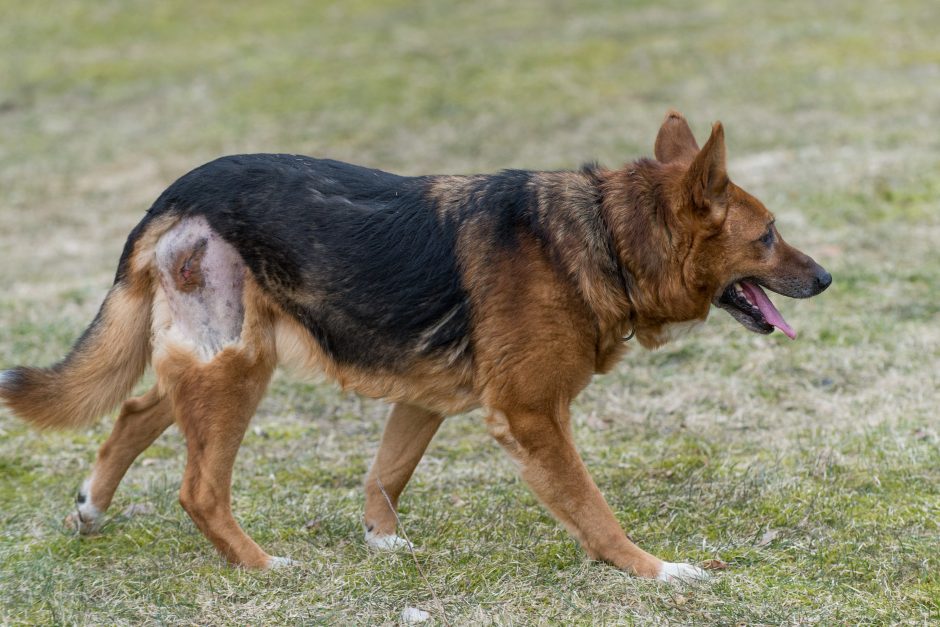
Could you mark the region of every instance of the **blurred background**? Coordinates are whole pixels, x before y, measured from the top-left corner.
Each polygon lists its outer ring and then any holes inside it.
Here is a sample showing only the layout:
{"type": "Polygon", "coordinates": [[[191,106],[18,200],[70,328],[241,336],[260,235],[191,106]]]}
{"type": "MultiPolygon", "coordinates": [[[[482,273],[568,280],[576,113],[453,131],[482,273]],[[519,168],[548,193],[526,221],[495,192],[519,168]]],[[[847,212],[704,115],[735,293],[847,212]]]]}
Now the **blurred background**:
{"type": "Polygon", "coordinates": [[[698,332],[655,353],[635,352],[612,374],[599,378],[574,407],[576,432],[586,460],[618,516],[645,547],[670,559],[720,559],[732,566],[709,585],[679,597],[589,562],[522,486],[474,414],[447,421],[403,500],[403,517],[446,609],[437,608],[409,558],[374,557],[361,547],[359,483],[379,438],[383,406],[280,376],[260,411],[236,469],[236,515],[266,548],[304,561],[299,575],[258,575],[224,570],[175,502],[184,451],[178,433],[169,433],[136,465],[119,491],[110,532],[84,543],[63,532],[59,523],[111,422],[81,433],[35,435],[0,408],[0,557],[3,563],[1,622],[276,621],[392,622],[404,605],[418,605],[459,622],[591,621],[923,622],[939,613],[937,371],[940,364],[940,3],[931,0],[883,2],[506,1],[184,2],[0,2],[0,367],[55,362],[90,321],[109,285],[126,235],[161,191],[184,172],[224,153],[285,152],[335,158],[404,174],[491,172],[503,168],[560,169],[595,160],[611,167],[651,153],[656,131],[668,107],[681,110],[702,142],[715,119],[726,124],[730,177],[775,211],[781,233],[832,271],[834,287],[814,301],[776,303],[800,334],[798,341],[750,335],[720,311],[698,332]],[[152,503],[159,521],[119,516],[130,502],[152,503]]]}
{"type": "Polygon", "coordinates": [[[3,49],[0,102],[3,124],[2,165],[3,254],[14,257],[36,237],[72,243],[63,249],[32,250],[41,257],[16,273],[23,280],[73,256],[87,262],[86,238],[75,238],[76,227],[112,229],[96,242],[108,267],[119,240],[161,189],[187,170],[220,154],[257,151],[294,152],[344,159],[408,174],[487,171],[503,168],[570,168],[592,158],[613,166],[650,152],[656,128],[668,106],[682,110],[701,135],[719,118],[727,125],[732,174],[782,212],[797,208],[831,228],[890,212],[885,206],[897,189],[914,190],[935,169],[939,138],[935,129],[940,87],[936,33],[940,11],[933,2],[856,3],[852,2],[733,3],[631,2],[351,2],[198,3],[101,2],[9,3],[0,35],[3,49]]]}

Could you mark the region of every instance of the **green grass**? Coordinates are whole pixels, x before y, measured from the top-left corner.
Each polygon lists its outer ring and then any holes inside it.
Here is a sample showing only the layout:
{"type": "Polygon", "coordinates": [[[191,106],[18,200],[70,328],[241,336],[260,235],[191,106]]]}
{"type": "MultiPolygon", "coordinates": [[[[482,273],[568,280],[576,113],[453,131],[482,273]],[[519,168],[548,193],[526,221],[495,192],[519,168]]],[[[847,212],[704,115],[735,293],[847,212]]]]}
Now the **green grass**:
{"type": "Polygon", "coordinates": [[[92,318],[111,278],[124,238],[159,192],[181,173],[219,154],[244,151],[297,152],[343,159],[409,174],[573,167],[593,158],[612,165],[650,153],[657,126],[669,106],[684,111],[701,137],[715,118],[726,123],[731,176],[775,211],[783,237],[814,255],[836,277],[832,288],[816,300],[777,303],[800,333],[798,341],[750,335],[720,311],[702,329],[656,352],[633,351],[613,373],[597,378],[574,406],[575,431],[582,453],[619,519],[641,545],[667,559],[727,562],[708,583],[673,588],[635,579],[587,559],[569,536],[539,507],[474,413],[449,419],[431,446],[402,502],[401,517],[439,607],[408,554],[374,554],[362,546],[360,482],[381,434],[383,405],[342,395],[332,387],[277,377],[247,436],[236,467],[234,508],[244,527],[270,552],[302,561],[296,569],[261,574],[225,567],[176,502],[185,447],[172,429],[130,470],[100,536],[75,538],[60,524],[111,422],[80,432],[36,435],[0,409],[0,624],[394,623],[407,605],[427,609],[437,623],[929,624],[940,620],[940,453],[937,373],[940,367],[940,147],[936,125],[940,115],[940,4],[925,0],[872,4],[849,2],[629,2],[404,2],[284,3],[0,2],[0,366],[56,361],[92,318]],[[126,517],[120,513],[131,503],[152,503],[154,514],[126,517]]]}

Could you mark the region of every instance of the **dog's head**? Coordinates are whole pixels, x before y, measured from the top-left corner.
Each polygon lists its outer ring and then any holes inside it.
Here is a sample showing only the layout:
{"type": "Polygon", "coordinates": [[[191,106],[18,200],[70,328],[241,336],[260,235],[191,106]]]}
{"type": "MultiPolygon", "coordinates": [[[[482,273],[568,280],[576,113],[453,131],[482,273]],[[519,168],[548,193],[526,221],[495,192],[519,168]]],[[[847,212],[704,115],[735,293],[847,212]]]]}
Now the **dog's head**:
{"type": "Polygon", "coordinates": [[[724,131],[721,123],[715,123],[704,147],[699,147],[686,120],[678,112],[670,111],[656,137],[655,158],[672,170],[671,200],[673,215],[688,236],[688,262],[683,269],[687,280],[710,298],[712,304],[725,310],[752,332],[767,334],[778,328],[792,339],[796,334],[772,303],[762,288],[793,298],[805,298],[817,295],[830,285],[832,276],[810,257],[787,243],[779,233],[772,213],[758,200],[730,181],[726,172],[724,131]]]}

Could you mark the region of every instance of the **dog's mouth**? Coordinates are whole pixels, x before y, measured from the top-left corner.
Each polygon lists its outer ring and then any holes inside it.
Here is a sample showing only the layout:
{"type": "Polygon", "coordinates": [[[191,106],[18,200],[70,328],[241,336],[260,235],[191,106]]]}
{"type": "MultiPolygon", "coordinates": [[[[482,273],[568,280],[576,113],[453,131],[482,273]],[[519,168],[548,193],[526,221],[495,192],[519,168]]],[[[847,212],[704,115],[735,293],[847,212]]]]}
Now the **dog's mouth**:
{"type": "Polygon", "coordinates": [[[745,327],[754,332],[765,334],[769,334],[776,328],[780,330],[791,339],[795,339],[796,333],[784,319],[761,287],[754,279],[747,279],[732,283],[722,292],[715,304],[728,312],[745,327]]]}

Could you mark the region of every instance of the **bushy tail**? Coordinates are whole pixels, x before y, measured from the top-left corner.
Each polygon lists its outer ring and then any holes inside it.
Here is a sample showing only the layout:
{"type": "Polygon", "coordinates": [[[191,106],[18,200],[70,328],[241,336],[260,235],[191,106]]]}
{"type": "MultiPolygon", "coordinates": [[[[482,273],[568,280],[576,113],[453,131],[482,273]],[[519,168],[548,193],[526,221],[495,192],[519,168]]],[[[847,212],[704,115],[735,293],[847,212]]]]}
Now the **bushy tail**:
{"type": "Polygon", "coordinates": [[[125,399],[146,368],[150,357],[150,326],[151,298],[149,290],[133,289],[118,281],[109,292],[96,317],[65,359],[50,368],[19,367],[0,373],[0,397],[15,414],[40,429],[82,427],[108,412],[125,399]]]}
{"type": "Polygon", "coordinates": [[[0,373],[0,399],[18,416],[40,429],[77,428],[88,424],[110,411],[126,398],[148,365],[151,355],[151,316],[153,296],[150,269],[155,241],[173,224],[173,216],[165,215],[158,219],[148,216],[132,232],[125,246],[114,284],[93,322],[62,361],[48,368],[18,367],[0,373]]]}

